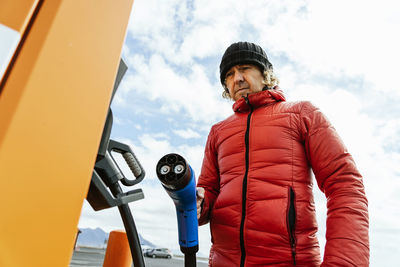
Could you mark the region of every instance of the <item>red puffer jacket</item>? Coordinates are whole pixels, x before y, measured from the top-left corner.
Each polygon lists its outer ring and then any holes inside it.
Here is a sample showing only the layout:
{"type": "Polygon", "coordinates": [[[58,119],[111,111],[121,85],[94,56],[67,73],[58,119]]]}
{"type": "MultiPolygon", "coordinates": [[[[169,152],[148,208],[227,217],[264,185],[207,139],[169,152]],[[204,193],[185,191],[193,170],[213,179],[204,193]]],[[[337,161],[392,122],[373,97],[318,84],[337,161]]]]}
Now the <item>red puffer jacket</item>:
{"type": "Polygon", "coordinates": [[[352,158],[334,129],[323,114],[309,102],[287,103],[280,90],[267,90],[236,101],[233,106],[235,113],[223,121],[213,126],[208,137],[202,169],[197,186],[205,188],[205,195],[199,225],[210,222],[212,245],[209,264],[213,267],[250,266],[369,266],[369,258],[368,217],[367,202],[361,177],[352,158]],[[323,263],[321,264],[319,245],[316,235],[317,227],[312,189],[311,166],[319,187],[327,198],[327,219],[326,244],[323,263]]]}

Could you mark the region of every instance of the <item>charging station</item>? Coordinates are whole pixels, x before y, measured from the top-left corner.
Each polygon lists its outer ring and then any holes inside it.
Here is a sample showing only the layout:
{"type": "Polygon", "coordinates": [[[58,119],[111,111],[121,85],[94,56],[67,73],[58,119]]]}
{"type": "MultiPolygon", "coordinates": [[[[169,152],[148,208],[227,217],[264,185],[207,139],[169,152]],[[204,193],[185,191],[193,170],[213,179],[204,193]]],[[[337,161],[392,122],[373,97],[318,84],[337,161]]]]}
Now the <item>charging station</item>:
{"type": "Polygon", "coordinates": [[[126,33],[133,0],[110,1],[102,0],[73,1],[69,0],[1,0],[0,11],[0,39],[7,44],[1,55],[0,98],[0,173],[2,213],[0,223],[0,266],[68,266],[71,258],[83,202],[87,195],[108,110],[126,33]]]}

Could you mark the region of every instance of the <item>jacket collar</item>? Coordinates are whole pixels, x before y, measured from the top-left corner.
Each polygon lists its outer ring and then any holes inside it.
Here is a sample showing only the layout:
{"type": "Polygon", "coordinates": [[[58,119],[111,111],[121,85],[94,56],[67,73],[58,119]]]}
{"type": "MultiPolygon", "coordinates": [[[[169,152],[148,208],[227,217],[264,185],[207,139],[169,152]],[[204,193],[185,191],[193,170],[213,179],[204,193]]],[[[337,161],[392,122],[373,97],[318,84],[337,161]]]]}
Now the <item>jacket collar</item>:
{"type": "Polygon", "coordinates": [[[258,108],[258,107],[267,105],[281,101],[285,101],[286,100],[282,90],[280,90],[278,86],[275,86],[274,88],[251,94],[246,97],[244,96],[235,102],[232,107],[234,112],[240,112],[240,113],[248,111],[251,107],[254,109],[258,108]]]}

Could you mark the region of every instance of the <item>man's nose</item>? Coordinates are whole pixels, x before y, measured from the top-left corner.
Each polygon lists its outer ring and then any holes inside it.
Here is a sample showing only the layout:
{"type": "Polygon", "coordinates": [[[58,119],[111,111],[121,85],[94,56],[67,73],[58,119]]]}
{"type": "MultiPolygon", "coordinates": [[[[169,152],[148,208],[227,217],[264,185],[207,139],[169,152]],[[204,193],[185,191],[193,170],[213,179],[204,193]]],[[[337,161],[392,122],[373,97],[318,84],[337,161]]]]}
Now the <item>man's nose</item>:
{"type": "Polygon", "coordinates": [[[234,76],[234,81],[235,83],[240,82],[244,80],[243,77],[242,73],[239,71],[235,71],[234,76]]]}

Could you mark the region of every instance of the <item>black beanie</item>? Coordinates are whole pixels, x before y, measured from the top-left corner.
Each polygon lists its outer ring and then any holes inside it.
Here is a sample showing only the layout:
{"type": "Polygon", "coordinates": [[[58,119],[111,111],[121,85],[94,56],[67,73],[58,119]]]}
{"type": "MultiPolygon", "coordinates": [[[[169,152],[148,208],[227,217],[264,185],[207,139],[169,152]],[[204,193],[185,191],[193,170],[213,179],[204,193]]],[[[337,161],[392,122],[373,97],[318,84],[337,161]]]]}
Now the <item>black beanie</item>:
{"type": "Polygon", "coordinates": [[[220,79],[222,84],[224,84],[225,77],[228,70],[232,67],[239,64],[252,64],[260,67],[262,71],[272,68],[272,64],[270,63],[264,50],[259,46],[253,43],[247,42],[238,42],[230,45],[226,50],[222,58],[220,65],[220,79]]]}

